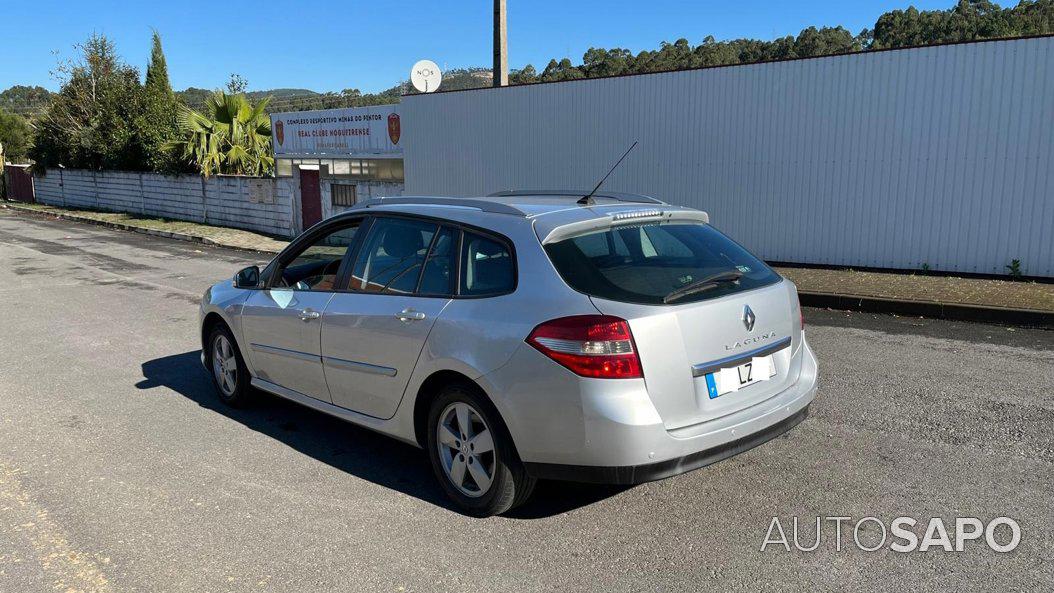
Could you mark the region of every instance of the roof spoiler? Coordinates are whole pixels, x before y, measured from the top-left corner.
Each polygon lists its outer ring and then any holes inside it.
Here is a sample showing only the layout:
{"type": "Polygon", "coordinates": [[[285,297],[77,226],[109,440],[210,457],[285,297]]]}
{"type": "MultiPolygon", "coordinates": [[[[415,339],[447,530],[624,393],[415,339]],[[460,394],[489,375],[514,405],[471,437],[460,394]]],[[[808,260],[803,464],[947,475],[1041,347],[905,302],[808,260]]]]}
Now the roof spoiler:
{"type": "Polygon", "coordinates": [[[648,223],[695,222],[709,224],[709,215],[703,211],[687,209],[661,210],[653,210],[635,210],[618,212],[607,215],[574,222],[552,228],[543,236],[539,237],[543,245],[549,244],[617,226],[648,223]]]}

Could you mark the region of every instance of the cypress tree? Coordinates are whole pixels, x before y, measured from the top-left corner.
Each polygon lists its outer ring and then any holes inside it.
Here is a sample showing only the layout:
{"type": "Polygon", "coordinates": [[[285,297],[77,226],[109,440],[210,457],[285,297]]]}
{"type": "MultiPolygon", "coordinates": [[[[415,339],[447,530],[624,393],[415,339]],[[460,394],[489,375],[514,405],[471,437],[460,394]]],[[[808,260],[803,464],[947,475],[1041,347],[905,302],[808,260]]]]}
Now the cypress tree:
{"type": "Polygon", "coordinates": [[[144,88],[145,92],[145,107],[140,126],[140,133],[145,167],[149,170],[165,173],[176,173],[186,171],[188,166],[182,162],[165,145],[179,139],[177,117],[179,102],[170,85],[168,71],[159,33],[153,31],[151,58],[147,70],[144,88]]]}
{"type": "Polygon", "coordinates": [[[147,69],[145,87],[148,94],[153,94],[156,96],[167,98],[174,101],[174,94],[170,84],[169,79],[166,60],[163,52],[160,35],[157,31],[153,31],[152,44],[151,59],[147,69]]]}

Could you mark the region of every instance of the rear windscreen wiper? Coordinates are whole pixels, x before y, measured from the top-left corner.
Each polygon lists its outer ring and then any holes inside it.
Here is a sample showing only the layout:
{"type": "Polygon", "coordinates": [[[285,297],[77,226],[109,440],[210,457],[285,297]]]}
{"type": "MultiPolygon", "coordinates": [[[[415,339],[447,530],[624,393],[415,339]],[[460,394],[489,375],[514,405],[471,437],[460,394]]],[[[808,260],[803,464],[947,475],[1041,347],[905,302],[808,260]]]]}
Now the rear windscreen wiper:
{"type": "Polygon", "coordinates": [[[711,289],[723,283],[737,283],[744,274],[737,270],[728,270],[713,274],[702,279],[672,291],[663,298],[665,305],[678,300],[687,296],[711,289]]]}

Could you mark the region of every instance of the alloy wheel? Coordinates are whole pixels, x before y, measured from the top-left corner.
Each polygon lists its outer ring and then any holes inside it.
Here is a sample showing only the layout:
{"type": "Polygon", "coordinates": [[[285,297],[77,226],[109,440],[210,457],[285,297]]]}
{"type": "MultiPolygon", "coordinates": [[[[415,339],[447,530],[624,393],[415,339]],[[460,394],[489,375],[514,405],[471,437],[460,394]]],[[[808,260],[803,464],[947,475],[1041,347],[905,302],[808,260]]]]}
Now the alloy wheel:
{"type": "Polygon", "coordinates": [[[212,368],[216,382],[223,394],[228,397],[233,396],[237,387],[238,371],[237,362],[232,345],[226,336],[219,334],[214,340],[212,350],[212,368]]]}
{"type": "Polygon", "coordinates": [[[489,490],[493,481],[496,467],[496,458],[492,433],[482,415],[469,404],[462,402],[454,402],[446,407],[439,416],[437,428],[437,445],[441,465],[448,480],[464,495],[475,498],[482,496],[489,490]]]}

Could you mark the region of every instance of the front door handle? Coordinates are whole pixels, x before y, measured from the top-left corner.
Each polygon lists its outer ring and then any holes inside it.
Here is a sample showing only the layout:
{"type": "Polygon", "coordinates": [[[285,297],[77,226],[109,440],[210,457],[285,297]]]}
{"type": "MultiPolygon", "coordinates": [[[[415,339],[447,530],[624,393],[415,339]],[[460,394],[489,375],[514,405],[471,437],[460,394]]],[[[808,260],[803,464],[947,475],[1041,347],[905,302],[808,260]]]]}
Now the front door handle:
{"type": "Polygon", "coordinates": [[[411,321],[422,320],[426,318],[426,314],[422,312],[416,311],[411,308],[406,308],[395,315],[400,320],[406,322],[411,321]]]}
{"type": "Polygon", "coordinates": [[[307,321],[318,319],[321,317],[321,313],[308,308],[303,310],[299,313],[300,320],[307,321]]]}

